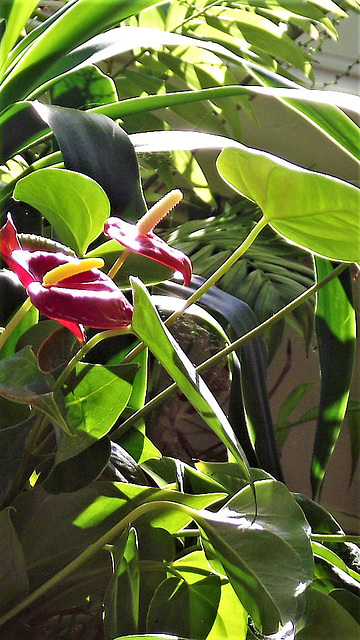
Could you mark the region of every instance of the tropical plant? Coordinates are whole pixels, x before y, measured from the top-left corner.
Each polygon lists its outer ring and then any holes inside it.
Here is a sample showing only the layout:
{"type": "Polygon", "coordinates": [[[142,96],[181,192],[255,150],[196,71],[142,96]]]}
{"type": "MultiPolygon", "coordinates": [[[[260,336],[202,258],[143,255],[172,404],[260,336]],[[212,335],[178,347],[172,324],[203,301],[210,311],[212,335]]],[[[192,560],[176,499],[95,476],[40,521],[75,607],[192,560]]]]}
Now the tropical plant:
{"type": "MultiPolygon", "coordinates": [[[[352,299],[351,265],[359,260],[359,192],[356,186],[243,145],[239,110],[252,114],[252,98],[267,94],[301,115],[353,159],[358,159],[358,126],[345,114],[343,94],[310,90],[314,42],[337,36],[336,21],[359,7],[356,2],[265,0],[224,1],[76,0],[47,2],[12,0],[2,5],[1,74],[2,180],[0,386],[0,532],[0,637],[8,640],[71,637],[97,639],[174,637],[201,640],[266,638],[333,639],[359,637],[359,536],[347,534],[316,500],[347,409],[355,351],[355,312],[352,299]],[[321,370],[320,406],[310,414],[318,419],[312,468],[313,499],[289,491],[284,481],[266,384],[267,362],[282,336],[279,328],[289,317],[309,343],[314,317],[321,370]],[[159,405],[167,407],[169,425],[177,418],[171,398],[178,389],[222,448],[221,454],[196,461],[164,456],[148,436],[148,419],[160,422],[159,405]],[[200,334],[215,345],[215,353],[196,367],[180,344],[185,325],[193,343],[200,334]],[[225,410],[201,375],[218,364],[226,374],[230,400],[225,410]],[[158,365],[174,382],[158,385],[158,365]],[[310,42],[301,44],[300,35],[309,34],[310,42]],[[183,284],[172,276],[181,273],[183,284]]],[[[282,412],[283,427],[302,392],[293,391],[282,412]]],[[[357,423],[354,419],[353,472],[356,465],[357,423]]]]}

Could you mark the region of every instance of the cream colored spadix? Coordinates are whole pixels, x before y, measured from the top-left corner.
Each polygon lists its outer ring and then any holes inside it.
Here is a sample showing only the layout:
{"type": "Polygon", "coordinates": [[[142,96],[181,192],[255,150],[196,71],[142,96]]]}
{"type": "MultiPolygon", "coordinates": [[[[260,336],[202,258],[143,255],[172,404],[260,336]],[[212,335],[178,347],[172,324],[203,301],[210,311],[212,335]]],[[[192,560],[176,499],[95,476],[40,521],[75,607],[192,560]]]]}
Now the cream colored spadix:
{"type": "Polygon", "coordinates": [[[183,196],[182,192],[178,189],[175,189],[167,194],[151,207],[147,213],[137,222],[137,227],[139,235],[145,235],[155,227],[160,221],[163,218],[179,203],[183,196]]]}
{"type": "Polygon", "coordinates": [[[42,284],[46,287],[50,287],[67,278],[90,270],[94,268],[102,268],[104,265],[104,260],[101,258],[88,258],[60,265],[51,270],[45,274],[42,284]]]}

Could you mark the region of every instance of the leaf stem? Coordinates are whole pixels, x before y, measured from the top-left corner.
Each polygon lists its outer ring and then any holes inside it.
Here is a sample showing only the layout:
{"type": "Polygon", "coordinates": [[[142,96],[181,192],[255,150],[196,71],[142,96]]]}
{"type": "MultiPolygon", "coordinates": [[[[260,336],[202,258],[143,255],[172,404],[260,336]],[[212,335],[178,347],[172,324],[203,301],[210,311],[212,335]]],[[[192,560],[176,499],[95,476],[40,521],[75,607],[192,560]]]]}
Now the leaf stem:
{"type": "Polygon", "coordinates": [[[353,542],[359,545],[360,541],[360,535],[356,535],[326,534],[311,534],[310,539],[315,542],[334,543],[353,542]]]}
{"type": "MultiPolygon", "coordinates": [[[[256,327],[225,347],[213,356],[201,363],[196,369],[199,373],[211,367],[219,360],[244,344],[248,340],[253,338],[269,327],[276,323],[282,318],[290,313],[333,279],[342,273],[349,266],[348,263],[341,263],[330,273],[322,280],[312,286],[272,316],[256,327]]],[[[124,433],[136,422],[153,409],[160,404],[170,395],[175,391],[177,387],[176,383],[173,383],[148,402],[120,425],[111,435],[114,440],[124,433]]],[[[134,354],[136,348],[129,354],[134,354]]]]}
{"type": "Polygon", "coordinates": [[[178,509],[185,512],[193,517],[197,512],[183,504],[169,501],[155,501],[146,503],[137,507],[131,512],[111,528],[97,540],[89,546],[73,560],[50,579],[16,605],[10,610],[0,617],[0,626],[4,624],[47,592],[76,570],[92,557],[95,553],[99,551],[117,537],[127,526],[146,513],[154,510],[165,509],[178,509]]]}
{"type": "Polygon", "coordinates": [[[31,307],[32,305],[30,298],[27,298],[20,308],[16,312],[0,335],[0,349],[1,349],[14,330],[21,321],[31,307]]]}

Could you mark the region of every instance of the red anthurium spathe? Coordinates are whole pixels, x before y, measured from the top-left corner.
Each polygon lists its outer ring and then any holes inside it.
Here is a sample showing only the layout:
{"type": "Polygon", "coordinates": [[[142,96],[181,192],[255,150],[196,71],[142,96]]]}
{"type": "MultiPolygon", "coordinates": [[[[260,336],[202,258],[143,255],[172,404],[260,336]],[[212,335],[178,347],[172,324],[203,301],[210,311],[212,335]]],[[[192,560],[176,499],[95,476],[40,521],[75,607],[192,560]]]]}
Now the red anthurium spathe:
{"type": "Polygon", "coordinates": [[[178,203],[182,196],[180,190],[174,190],[157,203],[139,220],[137,224],[130,224],[118,218],[111,217],[105,222],[104,229],[105,234],[118,242],[129,250],[160,263],[174,270],[182,273],[185,286],[191,282],[192,267],[190,259],[182,252],[170,246],[158,236],[152,232],[153,227],[178,203]]]}
{"type": "Polygon", "coordinates": [[[65,253],[40,250],[25,250],[21,246],[10,214],[8,220],[1,230],[1,253],[4,260],[16,274],[25,288],[33,305],[44,315],[61,323],[73,332],[80,342],[84,343],[85,335],[82,325],[99,329],[113,329],[124,328],[131,324],[133,308],[119,289],[111,279],[97,268],[103,264],[102,260],[90,259],[80,260],[65,253]]]}

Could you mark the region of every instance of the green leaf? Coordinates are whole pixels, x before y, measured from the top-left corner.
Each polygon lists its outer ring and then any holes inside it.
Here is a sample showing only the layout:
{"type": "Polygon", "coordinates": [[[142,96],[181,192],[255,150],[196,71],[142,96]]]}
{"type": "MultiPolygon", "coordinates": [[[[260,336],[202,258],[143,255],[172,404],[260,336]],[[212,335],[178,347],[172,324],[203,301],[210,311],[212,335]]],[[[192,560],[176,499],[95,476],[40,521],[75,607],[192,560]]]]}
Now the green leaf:
{"type": "Polygon", "coordinates": [[[352,615],[360,626],[360,597],[345,589],[338,588],[331,591],[329,595],[333,598],[345,609],[352,615]]]}
{"type": "Polygon", "coordinates": [[[105,5],[91,0],[79,0],[67,4],[66,9],[48,20],[39,31],[41,37],[36,37],[25,51],[18,62],[3,83],[3,105],[23,99],[36,89],[47,75],[55,62],[65,57],[66,53],[98,33],[147,7],[157,4],[158,0],[134,0],[130,3],[126,0],[108,0],[105,5]]]}
{"type": "Polygon", "coordinates": [[[57,451],[56,462],[61,462],[81,452],[96,440],[98,440],[108,433],[127,404],[131,394],[133,381],[138,369],[137,364],[107,366],[84,363],[77,363],[75,373],[68,382],[65,397],[65,403],[66,421],[72,436],[62,437],[57,451]]]}
{"type": "Polygon", "coordinates": [[[113,573],[104,597],[104,617],[105,635],[107,640],[111,640],[119,634],[130,634],[134,633],[138,630],[140,574],[138,551],[138,544],[136,530],[133,527],[129,530],[124,531],[112,548],[113,566],[113,573]]]}
{"type": "MultiPolygon", "coordinates": [[[[237,596],[230,583],[224,583],[223,579],[221,586],[221,594],[216,617],[214,623],[208,636],[208,640],[245,640],[247,635],[248,624],[248,615],[246,611],[237,596]]],[[[210,576],[212,571],[210,566],[203,551],[193,551],[184,555],[173,563],[173,567],[180,573],[184,580],[190,584],[200,581],[207,571],[210,576]]]]}
{"type": "Polygon", "coordinates": [[[150,606],[147,619],[147,631],[152,632],[164,632],[201,640],[205,640],[216,618],[221,592],[221,585],[219,576],[211,575],[193,584],[188,584],[185,580],[175,577],[171,577],[162,582],[155,593],[150,606]]]}
{"type": "MultiPolygon", "coordinates": [[[[337,440],[346,411],[350,390],[355,356],[356,340],[356,322],[354,306],[352,295],[352,284],[350,271],[348,269],[338,277],[334,279],[317,293],[316,320],[315,319],[321,372],[321,387],[319,411],[313,453],[311,472],[311,479],[313,495],[317,495],[321,488],[326,469],[337,440]]],[[[317,282],[333,271],[334,267],[331,263],[319,258],[315,259],[317,282]]]]}
{"type": "Polygon", "coordinates": [[[126,132],[115,122],[103,115],[86,113],[82,111],[49,105],[37,104],[36,109],[45,123],[52,128],[62,153],[66,168],[87,175],[98,183],[104,190],[110,201],[112,215],[116,215],[137,220],[147,210],[142,191],[139,172],[139,168],[133,146],[126,132]],[[86,146],[86,155],[83,151],[86,146]]]}
{"type": "Polygon", "coordinates": [[[0,536],[1,540],[0,551],[0,613],[3,613],[19,602],[27,594],[29,586],[27,573],[22,548],[10,517],[10,508],[0,511],[0,536]]]}
{"type": "Polygon", "coordinates": [[[162,528],[174,533],[191,523],[192,514],[175,509],[177,504],[185,505],[198,510],[204,509],[224,498],[224,493],[197,495],[182,494],[170,489],[160,489],[125,483],[115,483],[103,481],[96,481],[78,491],[53,495],[46,493],[43,487],[39,486],[17,497],[14,503],[16,510],[14,520],[24,551],[28,571],[34,588],[46,581],[139,505],[147,503],[166,500],[174,504],[174,510],[155,510],[143,517],[143,521],[157,528],[162,528]]]}
{"type": "Polygon", "coordinates": [[[355,475],[360,454],[360,409],[349,412],[347,416],[350,434],[351,446],[351,481],[353,480],[355,475]]]}
{"type": "Polygon", "coordinates": [[[248,467],[245,456],[225,415],[194,367],[175,341],[161,320],[156,310],[152,305],[149,295],[141,282],[134,278],[132,282],[134,299],[134,311],[132,325],[135,332],[151,351],[173,378],[188,399],[204,420],[228,448],[245,471],[249,477],[248,467]]]}
{"type": "Polygon", "coordinates": [[[245,197],[256,202],[263,211],[263,221],[270,224],[278,233],[299,246],[321,256],[336,260],[353,262],[359,259],[360,224],[359,201],[359,191],[356,187],[335,178],[303,169],[269,154],[238,145],[233,148],[224,149],[217,161],[218,170],[226,182],[245,197]]]}
{"type": "Polygon", "coordinates": [[[312,542],[312,547],[314,555],[321,558],[331,565],[339,569],[345,573],[352,578],[357,587],[360,587],[360,573],[350,568],[346,564],[336,553],[325,546],[316,542],[312,542]]]}
{"type": "Polygon", "coordinates": [[[51,391],[54,381],[51,375],[41,372],[39,368],[34,354],[29,345],[12,356],[0,361],[0,395],[5,398],[12,401],[34,406],[46,415],[57,424],[66,432],[69,432],[67,425],[63,417],[55,400],[54,395],[51,391]]]}
{"type": "Polygon", "coordinates": [[[116,102],[118,98],[115,84],[112,79],[95,66],[91,65],[74,72],[61,79],[50,90],[52,104],[78,109],[83,109],[116,102]]]}
{"type": "Polygon", "coordinates": [[[360,627],[351,615],[339,604],[331,597],[313,588],[308,588],[306,596],[306,608],[303,618],[299,624],[296,634],[296,640],[338,640],[341,638],[348,640],[358,640],[360,632],[360,627]]]}
{"type": "Polygon", "coordinates": [[[15,353],[16,346],[18,341],[21,337],[26,331],[37,323],[39,317],[39,313],[37,309],[32,305],[28,310],[25,315],[15,328],[0,351],[0,358],[5,358],[15,353]]]}
{"type": "MultiPolygon", "coordinates": [[[[17,478],[19,471],[22,467],[24,454],[29,434],[31,429],[34,425],[34,418],[32,417],[18,424],[14,424],[6,428],[0,428],[0,450],[7,453],[3,456],[0,468],[0,506],[7,501],[8,505],[12,496],[12,492],[17,489],[15,479],[17,478]]],[[[4,404],[0,401],[0,406],[4,404]]]]}
{"type": "Polygon", "coordinates": [[[89,244],[102,232],[104,223],[110,213],[110,205],[107,197],[100,185],[87,176],[68,170],[52,168],[45,168],[32,173],[19,181],[14,189],[14,199],[26,201],[39,210],[54,228],[61,241],[70,246],[79,256],[83,256],[89,244]]]}
{"type": "MultiPolygon", "coordinates": [[[[58,462],[55,459],[55,465],[47,477],[43,484],[44,489],[51,494],[57,494],[67,492],[78,491],[89,484],[100,476],[109,463],[111,450],[111,445],[108,437],[104,437],[94,441],[84,449],[58,462]]],[[[60,444],[58,448],[59,459],[63,449],[74,441],[73,436],[69,436],[61,433],[58,437],[60,444]]]]}
{"type": "Polygon", "coordinates": [[[0,52],[0,67],[3,68],[3,65],[6,64],[8,54],[16,42],[24,26],[38,4],[38,0],[28,0],[28,2],[23,2],[23,0],[12,0],[6,3],[1,9],[1,16],[5,11],[6,23],[6,29],[1,39],[0,52]]]}
{"type": "Polygon", "coordinates": [[[255,516],[255,508],[247,488],[241,491],[223,508],[217,514],[196,518],[197,522],[204,531],[203,543],[210,562],[214,556],[209,543],[215,550],[215,559],[220,561],[239,599],[251,616],[259,631],[265,634],[275,632],[280,624],[285,624],[298,618],[301,612],[305,587],[312,580],[312,556],[307,535],[308,525],[301,511],[297,506],[284,486],[272,480],[266,480],[255,483],[259,516],[255,516]],[[278,517],[282,510],[283,516],[278,517]],[[281,574],[281,581],[277,578],[281,574]]]}

